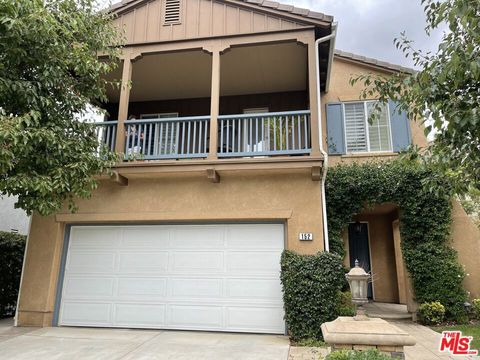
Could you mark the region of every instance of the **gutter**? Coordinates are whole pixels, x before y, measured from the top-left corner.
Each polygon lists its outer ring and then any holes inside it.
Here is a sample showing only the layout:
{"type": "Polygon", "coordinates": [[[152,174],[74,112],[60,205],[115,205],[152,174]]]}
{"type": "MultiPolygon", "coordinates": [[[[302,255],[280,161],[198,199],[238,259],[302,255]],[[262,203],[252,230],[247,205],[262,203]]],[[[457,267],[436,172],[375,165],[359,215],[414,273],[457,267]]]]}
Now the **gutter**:
{"type": "Polygon", "coordinates": [[[330,76],[333,59],[337,28],[337,24],[335,21],[332,25],[332,30],[331,34],[316,40],[315,45],[315,50],[317,69],[317,77],[316,81],[317,91],[317,103],[319,118],[319,141],[320,151],[324,158],[321,185],[322,209],[324,244],[324,250],[329,253],[330,249],[328,231],[328,227],[326,206],[325,187],[326,178],[328,170],[328,155],[323,146],[323,132],[322,109],[321,103],[320,80],[319,57],[319,44],[330,40],[329,57],[327,68],[327,75],[325,88],[325,92],[328,92],[329,86],[330,76]]]}

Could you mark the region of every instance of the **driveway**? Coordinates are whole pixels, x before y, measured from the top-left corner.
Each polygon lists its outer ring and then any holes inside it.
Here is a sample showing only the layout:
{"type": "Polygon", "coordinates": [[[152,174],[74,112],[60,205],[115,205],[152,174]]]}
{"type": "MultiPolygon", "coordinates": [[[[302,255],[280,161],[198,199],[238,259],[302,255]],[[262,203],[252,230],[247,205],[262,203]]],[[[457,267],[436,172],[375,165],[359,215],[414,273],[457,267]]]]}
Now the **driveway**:
{"type": "Polygon", "coordinates": [[[5,337],[0,340],[0,359],[47,359],[51,360],[62,359],[99,359],[162,359],[191,360],[195,359],[216,360],[230,359],[235,360],[245,359],[254,360],[287,360],[289,348],[288,338],[284,336],[248,334],[217,333],[182,331],[162,331],[55,327],[38,329],[18,328],[10,328],[10,335],[0,335],[5,337]]]}

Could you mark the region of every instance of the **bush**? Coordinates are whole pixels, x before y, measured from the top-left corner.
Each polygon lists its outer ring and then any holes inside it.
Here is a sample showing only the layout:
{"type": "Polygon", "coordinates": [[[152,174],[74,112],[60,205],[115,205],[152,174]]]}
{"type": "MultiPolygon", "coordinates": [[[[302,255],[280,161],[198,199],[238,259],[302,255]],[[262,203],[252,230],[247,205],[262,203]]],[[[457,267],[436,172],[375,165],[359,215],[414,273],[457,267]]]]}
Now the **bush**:
{"type": "Polygon", "coordinates": [[[5,232],[0,232],[0,318],[13,316],[15,312],[22,267],[26,236],[13,233],[5,232]]]}
{"type": "Polygon", "coordinates": [[[418,311],[418,316],[420,322],[426,325],[437,325],[443,322],[445,315],[445,308],[440,302],[436,301],[437,302],[424,303],[419,306],[418,311]]]}
{"type": "Polygon", "coordinates": [[[335,351],[329,354],[324,360],[391,360],[391,357],[387,355],[382,353],[375,349],[371,349],[373,350],[363,351],[347,350],[335,351]]]}
{"type": "Polygon", "coordinates": [[[479,298],[472,300],[472,311],[473,315],[476,319],[480,320],[480,298],[479,298]]]}
{"type": "Polygon", "coordinates": [[[331,253],[323,252],[313,255],[302,255],[286,250],[282,253],[281,264],[281,278],[285,311],[285,318],[290,336],[295,341],[308,338],[323,340],[320,325],[337,317],[337,312],[340,290],[343,284],[344,270],[340,257],[331,253]]]}
{"type": "Polygon", "coordinates": [[[344,165],[338,165],[329,169],[326,185],[326,199],[330,245],[331,251],[342,256],[345,255],[343,232],[355,215],[361,213],[366,206],[385,203],[395,203],[399,209],[400,230],[402,241],[402,252],[405,264],[411,278],[415,298],[418,303],[439,301],[445,306],[445,320],[460,322],[467,318],[464,304],[468,297],[463,285],[465,273],[458,261],[456,251],[452,249],[449,242],[452,216],[452,204],[449,190],[451,187],[447,180],[432,183],[431,179],[440,179],[437,169],[419,166],[414,160],[399,158],[394,161],[344,165]]]}
{"type": "Polygon", "coordinates": [[[355,306],[353,305],[352,300],[352,296],[350,292],[351,291],[343,291],[345,292],[340,292],[339,297],[339,299],[337,311],[338,316],[354,316],[356,312],[355,306]]]}

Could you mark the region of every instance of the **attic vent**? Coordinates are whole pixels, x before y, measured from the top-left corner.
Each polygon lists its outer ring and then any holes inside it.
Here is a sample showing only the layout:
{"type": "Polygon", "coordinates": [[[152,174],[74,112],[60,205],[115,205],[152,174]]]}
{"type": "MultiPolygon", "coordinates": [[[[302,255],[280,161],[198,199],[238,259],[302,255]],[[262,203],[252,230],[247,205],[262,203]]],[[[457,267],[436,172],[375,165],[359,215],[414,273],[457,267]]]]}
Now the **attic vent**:
{"type": "Polygon", "coordinates": [[[180,20],[181,0],[165,0],[165,5],[164,24],[166,25],[175,24],[180,22],[180,20]]]}

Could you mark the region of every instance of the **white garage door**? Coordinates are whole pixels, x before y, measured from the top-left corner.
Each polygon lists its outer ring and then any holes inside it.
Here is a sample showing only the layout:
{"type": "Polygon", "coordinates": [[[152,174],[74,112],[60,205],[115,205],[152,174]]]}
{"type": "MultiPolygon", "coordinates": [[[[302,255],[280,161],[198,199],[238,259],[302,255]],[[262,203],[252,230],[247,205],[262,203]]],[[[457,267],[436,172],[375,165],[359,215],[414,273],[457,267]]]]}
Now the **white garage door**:
{"type": "Polygon", "coordinates": [[[284,245],[283,225],[278,224],[240,224],[236,225],[114,226],[75,226],[71,228],[59,314],[59,325],[82,326],[208,330],[217,331],[284,333],[283,307],[280,280],[280,258],[284,245]]]}

